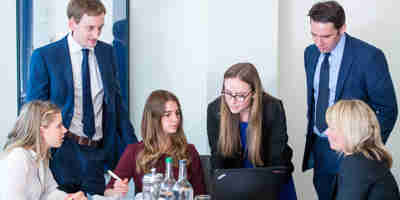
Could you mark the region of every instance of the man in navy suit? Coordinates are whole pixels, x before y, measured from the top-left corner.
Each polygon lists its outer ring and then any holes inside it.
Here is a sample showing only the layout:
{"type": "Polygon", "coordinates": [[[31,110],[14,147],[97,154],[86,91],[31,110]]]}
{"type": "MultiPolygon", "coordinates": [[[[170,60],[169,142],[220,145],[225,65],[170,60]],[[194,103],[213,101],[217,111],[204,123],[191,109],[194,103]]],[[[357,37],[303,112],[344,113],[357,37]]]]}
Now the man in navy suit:
{"type": "Polygon", "coordinates": [[[122,100],[116,73],[116,67],[112,46],[98,40],[104,24],[105,8],[100,0],[71,0],[68,5],[67,14],[69,19],[68,24],[71,31],[65,38],[35,50],[32,55],[28,81],[27,101],[38,99],[51,101],[59,106],[62,110],[63,124],[69,130],[65,137],[61,148],[53,150],[50,165],[53,174],[61,189],[67,192],[72,192],[80,190],[90,194],[103,194],[105,187],[104,173],[105,169],[113,169],[116,165],[122,152],[127,144],[137,142],[133,127],[130,122],[126,105],[122,100]]]}
{"type": "Polygon", "coordinates": [[[323,200],[331,199],[332,190],[335,178],[341,159],[339,154],[331,150],[325,132],[327,127],[325,119],[326,108],[341,99],[359,99],[365,101],[375,112],[379,121],[382,134],[382,140],[386,142],[394,126],[397,117],[398,109],[392,81],[384,54],[381,50],[346,33],[345,14],[341,5],[334,1],[326,1],[314,4],[309,13],[311,28],[311,33],[314,44],[307,47],[304,54],[307,85],[307,103],[308,107],[307,114],[308,120],[306,144],[303,165],[303,171],[314,167],[313,182],[319,198],[323,200]]]}

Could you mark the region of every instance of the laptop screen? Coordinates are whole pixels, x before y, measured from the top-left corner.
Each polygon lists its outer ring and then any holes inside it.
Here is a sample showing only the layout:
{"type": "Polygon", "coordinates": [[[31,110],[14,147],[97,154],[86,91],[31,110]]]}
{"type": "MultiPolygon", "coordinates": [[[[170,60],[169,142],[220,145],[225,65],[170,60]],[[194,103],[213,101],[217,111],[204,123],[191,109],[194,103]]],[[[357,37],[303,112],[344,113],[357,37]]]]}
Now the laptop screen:
{"type": "Polygon", "coordinates": [[[281,185],[287,182],[289,175],[287,172],[287,167],[277,166],[279,167],[257,168],[249,168],[227,169],[217,169],[214,171],[213,182],[214,180],[213,189],[213,195],[212,193],[213,200],[242,200],[246,199],[257,200],[273,200],[278,199],[281,185]]]}

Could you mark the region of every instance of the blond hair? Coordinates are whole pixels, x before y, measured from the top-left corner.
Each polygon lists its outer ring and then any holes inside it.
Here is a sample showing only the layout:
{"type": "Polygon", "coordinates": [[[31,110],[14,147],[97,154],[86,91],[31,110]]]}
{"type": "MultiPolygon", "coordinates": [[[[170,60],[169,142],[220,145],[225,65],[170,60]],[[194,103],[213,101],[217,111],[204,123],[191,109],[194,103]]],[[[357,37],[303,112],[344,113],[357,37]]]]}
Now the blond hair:
{"type": "MultiPolygon", "coordinates": [[[[253,94],[251,100],[250,107],[249,124],[246,132],[248,152],[248,158],[254,166],[259,165],[265,165],[261,155],[262,139],[262,127],[263,95],[265,95],[258,72],[253,64],[249,63],[237,63],[229,68],[224,75],[223,86],[225,80],[231,78],[236,78],[250,85],[253,94]]],[[[218,149],[223,156],[228,157],[232,157],[236,154],[241,151],[240,133],[239,126],[239,114],[233,114],[230,110],[225,100],[222,96],[220,109],[221,117],[218,144],[218,149]]]]}
{"type": "Polygon", "coordinates": [[[328,108],[326,115],[326,119],[329,127],[333,126],[339,130],[338,133],[344,135],[344,149],[339,150],[346,154],[362,153],[367,158],[386,162],[389,168],[392,166],[392,157],[391,155],[382,142],[381,133],[379,123],[374,112],[367,104],[360,100],[340,100],[334,105],[328,108]]]}
{"type": "Polygon", "coordinates": [[[136,171],[145,173],[149,172],[151,168],[155,166],[163,154],[165,154],[173,158],[174,166],[178,167],[178,160],[186,159],[190,165],[191,160],[187,148],[187,140],[183,130],[183,117],[180,104],[176,96],[171,92],[164,90],[156,90],[151,93],[147,100],[144,108],[141,129],[141,134],[143,139],[144,149],[138,153],[138,159],[136,159],[136,171]],[[165,112],[165,106],[168,101],[173,101],[178,105],[178,109],[181,116],[179,125],[175,134],[167,134],[171,142],[167,152],[162,152],[160,147],[163,142],[165,142],[160,135],[164,135],[161,123],[161,119],[165,112]]]}
{"type": "Polygon", "coordinates": [[[7,153],[11,152],[14,148],[21,147],[27,149],[31,149],[38,154],[38,160],[43,160],[48,163],[50,156],[50,151],[44,147],[45,142],[40,133],[40,127],[46,127],[51,124],[54,120],[57,114],[61,113],[61,111],[56,105],[51,103],[48,101],[35,100],[27,103],[23,106],[14,126],[10,133],[8,134],[7,141],[4,147],[5,152],[7,153]]]}

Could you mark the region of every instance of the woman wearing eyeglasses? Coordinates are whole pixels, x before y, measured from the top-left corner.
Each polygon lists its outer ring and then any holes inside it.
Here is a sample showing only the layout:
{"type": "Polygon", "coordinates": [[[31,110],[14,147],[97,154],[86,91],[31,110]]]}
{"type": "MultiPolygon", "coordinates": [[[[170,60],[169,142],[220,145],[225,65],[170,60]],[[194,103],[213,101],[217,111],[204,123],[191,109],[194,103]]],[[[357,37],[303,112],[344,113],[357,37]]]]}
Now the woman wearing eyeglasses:
{"type": "MultiPolygon", "coordinates": [[[[225,72],[223,82],[223,88],[220,96],[208,105],[207,116],[207,130],[211,153],[211,164],[214,169],[267,167],[270,166],[285,166],[289,167],[289,171],[293,172],[293,164],[291,163],[292,153],[292,149],[287,145],[288,139],[285,113],[282,102],[278,99],[264,92],[257,70],[251,63],[239,63],[232,66],[225,72]]],[[[292,178],[282,189],[280,199],[297,199],[292,178]]]]}

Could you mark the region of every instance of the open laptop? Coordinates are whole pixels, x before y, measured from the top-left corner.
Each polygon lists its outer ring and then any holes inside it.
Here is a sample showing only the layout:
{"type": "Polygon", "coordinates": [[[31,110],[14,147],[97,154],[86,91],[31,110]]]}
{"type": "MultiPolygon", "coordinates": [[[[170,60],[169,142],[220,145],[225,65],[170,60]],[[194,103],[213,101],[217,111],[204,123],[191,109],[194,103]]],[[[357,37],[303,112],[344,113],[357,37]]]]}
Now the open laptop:
{"type": "Polygon", "coordinates": [[[287,167],[277,166],[278,167],[258,168],[249,168],[227,169],[215,169],[213,179],[212,200],[277,200],[279,194],[281,185],[287,182],[289,176],[287,167]]]}

